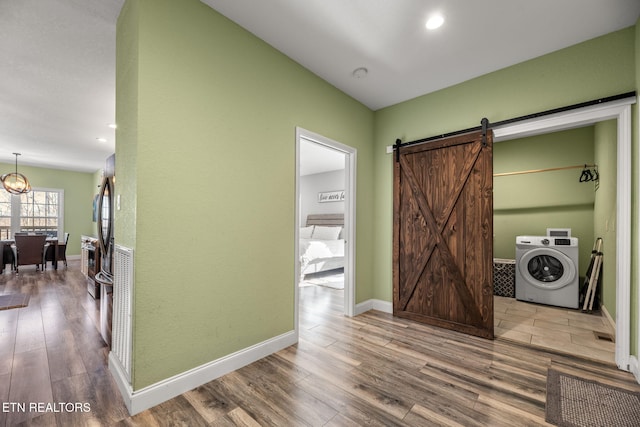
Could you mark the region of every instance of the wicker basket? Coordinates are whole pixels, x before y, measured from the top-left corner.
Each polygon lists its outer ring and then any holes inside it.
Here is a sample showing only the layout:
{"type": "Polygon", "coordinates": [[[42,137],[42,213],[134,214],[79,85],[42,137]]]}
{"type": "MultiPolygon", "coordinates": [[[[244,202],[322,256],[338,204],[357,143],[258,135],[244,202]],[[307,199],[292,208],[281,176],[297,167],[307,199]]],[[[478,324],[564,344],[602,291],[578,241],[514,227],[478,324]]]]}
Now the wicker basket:
{"type": "Polygon", "coordinates": [[[509,259],[494,259],[494,295],[499,296],[515,298],[515,260],[509,259]]]}

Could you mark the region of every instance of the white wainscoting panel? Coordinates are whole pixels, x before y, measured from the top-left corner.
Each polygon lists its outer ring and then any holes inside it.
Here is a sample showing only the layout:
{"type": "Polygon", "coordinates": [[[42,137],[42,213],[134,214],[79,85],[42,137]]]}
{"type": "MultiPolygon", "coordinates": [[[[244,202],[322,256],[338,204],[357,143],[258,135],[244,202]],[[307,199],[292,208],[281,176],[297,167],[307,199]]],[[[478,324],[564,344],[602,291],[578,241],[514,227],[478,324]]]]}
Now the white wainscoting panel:
{"type": "Polygon", "coordinates": [[[131,362],[132,340],[132,302],[134,282],[134,268],[133,249],[128,248],[115,244],[114,261],[113,311],[111,360],[115,359],[120,364],[120,369],[127,382],[131,383],[131,362]]]}

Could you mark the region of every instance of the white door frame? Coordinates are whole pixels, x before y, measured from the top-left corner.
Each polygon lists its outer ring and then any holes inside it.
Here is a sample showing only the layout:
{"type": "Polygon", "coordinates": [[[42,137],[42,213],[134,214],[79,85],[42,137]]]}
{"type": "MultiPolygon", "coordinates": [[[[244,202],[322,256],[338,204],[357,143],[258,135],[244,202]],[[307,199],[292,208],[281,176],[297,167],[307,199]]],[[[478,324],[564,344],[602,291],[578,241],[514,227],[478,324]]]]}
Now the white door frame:
{"type": "MultiPolygon", "coordinates": [[[[616,278],[616,327],[615,360],[619,369],[632,372],[640,383],[640,371],[637,357],[630,355],[631,261],[631,233],[632,175],[631,155],[632,141],[632,124],[631,105],[636,103],[636,96],[577,109],[496,127],[494,129],[494,142],[502,141],[586,126],[612,119],[617,119],[617,177],[616,278]]],[[[638,342],[640,342],[640,320],[636,331],[638,331],[638,342]]],[[[640,294],[638,304],[640,308],[640,294]]]]}
{"type": "Polygon", "coordinates": [[[345,278],[344,293],[344,314],[350,317],[354,316],[355,308],[355,271],[356,221],[356,163],[357,149],[296,126],[296,181],[295,186],[296,196],[295,219],[295,252],[296,256],[295,269],[295,328],[296,336],[298,335],[299,321],[298,305],[299,301],[299,283],[300,274],[299,251],[299,232],[301,224],[300,211],[301,213],[300,198],[300,145],[303,140],[318,144],[345,154],[345,189],[344,236],[346,241],[344,274],[345,278]]]}

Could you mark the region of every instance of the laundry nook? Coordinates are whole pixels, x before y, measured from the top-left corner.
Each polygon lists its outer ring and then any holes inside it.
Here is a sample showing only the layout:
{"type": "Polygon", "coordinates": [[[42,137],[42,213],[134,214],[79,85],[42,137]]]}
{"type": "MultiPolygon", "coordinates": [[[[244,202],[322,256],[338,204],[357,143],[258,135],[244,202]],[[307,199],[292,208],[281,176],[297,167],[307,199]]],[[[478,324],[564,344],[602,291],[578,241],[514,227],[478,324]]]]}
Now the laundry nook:
{"type": "Polygon", "coordinates": [[[616,123],[601,122],[594,125],[503,142],[494,143],[494,256],[495,336],[510,337],[552,348],[574,349],[577,353],[586,352],[604,360],[613,360],[615,333],[616,287],[616,244],[615,229],[616,207],[616,123]],[[575,336],[587,337],[596,350],[577,348],[575,336]],[[597,272],[593,267],[596,254],[600,254],[597,272]],[[600,246],[597,252],[594,244],[597,240],[600,246]]]}

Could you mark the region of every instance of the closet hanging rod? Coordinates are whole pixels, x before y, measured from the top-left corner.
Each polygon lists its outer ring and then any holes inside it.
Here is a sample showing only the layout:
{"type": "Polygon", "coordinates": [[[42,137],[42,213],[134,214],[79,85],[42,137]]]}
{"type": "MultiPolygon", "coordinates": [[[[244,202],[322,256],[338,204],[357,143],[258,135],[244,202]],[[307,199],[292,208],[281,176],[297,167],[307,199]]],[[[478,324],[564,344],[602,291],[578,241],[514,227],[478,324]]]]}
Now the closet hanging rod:
{"type": "Polygon", "coordinates": [[[526,174],[553,171],[573,169],[597,168],[597,164],[580,164],[582,165],[569,166],[552,168],[540,169],[529,170],[523,171],[510,172],[500,173],[493,174],[493,177],[497,177],[506,176],[526,174]]]}

